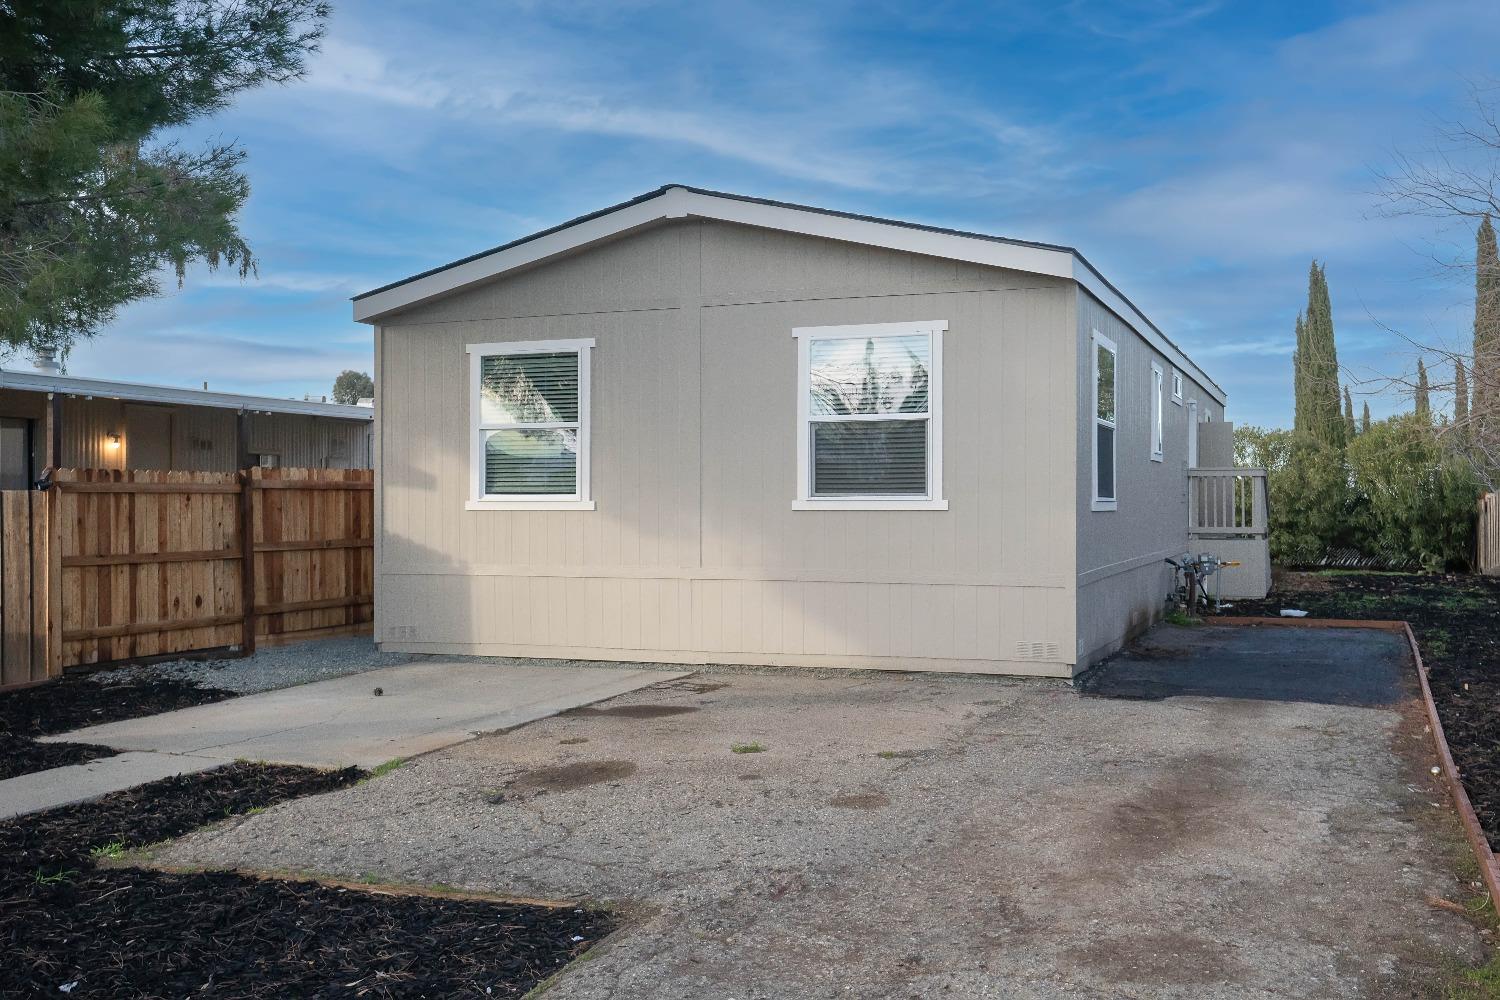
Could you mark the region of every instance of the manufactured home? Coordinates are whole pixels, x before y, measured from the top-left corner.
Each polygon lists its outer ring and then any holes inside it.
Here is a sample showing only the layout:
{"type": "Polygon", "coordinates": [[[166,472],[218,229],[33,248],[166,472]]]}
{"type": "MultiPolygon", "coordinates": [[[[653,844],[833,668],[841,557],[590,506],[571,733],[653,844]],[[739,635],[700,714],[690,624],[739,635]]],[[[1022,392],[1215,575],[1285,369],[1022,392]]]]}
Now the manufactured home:
{"type": "Polygon", "coordinates": [[[182,471],[233,471],[249,464],[264,467],[371,468],[373,408],[306,400],[284,399],[66,375],[44,357],[33,371],[0,368],[0,489],[25,489],[49,468],[182,471]]]}
{"type": "Polygon", "coordinates": [[[1072,676],[1160,617],[1173,575],[1163,559],[1201,551],[1241,563],[1219,575],[1226,595],[1265,592],[1264,483],[1255,470],[1233,470],[1224,390],[1075,250],[670,185],[636,199],[356,297],[354,317],[376,328],[377,639],[386,650],[613,660],[890,668],[1072,676]]]}

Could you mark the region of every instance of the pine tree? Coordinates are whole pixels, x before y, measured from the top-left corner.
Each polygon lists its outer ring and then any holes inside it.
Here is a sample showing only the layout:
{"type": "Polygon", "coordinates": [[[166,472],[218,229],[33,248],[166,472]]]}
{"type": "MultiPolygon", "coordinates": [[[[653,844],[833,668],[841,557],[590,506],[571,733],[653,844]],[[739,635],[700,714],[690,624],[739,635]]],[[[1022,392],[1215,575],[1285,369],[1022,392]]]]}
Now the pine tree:
{"type": "Polygon", "coordinates": [[[1356,427],[1351,395],[1346,385],[1343,389],[1343,410],[1346,434],[1346,440],[1352,440],[1356,432],[1356,427]]]}
{"type": "Polygon", "coordinates": [[[1455,359],[1454,400],[1454,423],[1461,426],[1467,422],[1469,414],[1469,389],[1464,365],[1461,359],[1455,359]]]}
{"type": "Polygon", "coordinates": [[[243,277],[255,269],[249,247],[239,232],[236,217],[250,190],[241,165],[245,153],[232,142],[216,141],[197,153],[176,144],[172,131],[227,107],[233,95],[262,84],[296,79],[321,35],[330,9],[323,0],[67,0],[8,0],[0,5],[0,345],[66,350],[77,338],[89,336],[127,302],[159,293],[161,276],[170,269],[181,283],[190,262],[231,265],[243,277]]]}
{"type": "Polygon", "coordinates": [[[1363,409],[1360,426],[1360,433],[1368,433],[1371,428],[1371,416],[1369,406],[1367,400],[1363,404],[1363,409]]]}
{"type": "Polygon", "coordinates": [[[1414,396],[1416,416],[1424,422],[1431,422],[1430,387],[1428,375],[1423,361],[1419,358],[1417,362],[1417,382],[1414,396]]]}

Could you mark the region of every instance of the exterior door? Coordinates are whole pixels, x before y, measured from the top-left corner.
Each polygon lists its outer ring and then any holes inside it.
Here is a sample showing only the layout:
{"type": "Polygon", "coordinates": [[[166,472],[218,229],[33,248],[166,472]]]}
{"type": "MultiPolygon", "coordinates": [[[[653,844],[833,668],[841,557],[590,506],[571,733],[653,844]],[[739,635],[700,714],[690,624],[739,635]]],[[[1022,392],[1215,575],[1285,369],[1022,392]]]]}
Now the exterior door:
{"type": "Polygon", "coordinates": [[[172,412],[164,407],[126,405],[126,444],[125,467],[133,469],[158,470],[172,469],[172,412]]]}
{"type": "Polygon", "coordinates": [[[1188,468],[1198,468],[1198,431],[1199,427],[1198,410],[1197,400],[1189,400],[1187,404],[1188,409],[1187,442],[1188,468]]]}
{"type": "Polygon", "coordinates": [[[0,418],[0,490],[24,490],[30,487],[32,477],[31,462],[31,437],[29,420],[17,418],[0,418]]]}

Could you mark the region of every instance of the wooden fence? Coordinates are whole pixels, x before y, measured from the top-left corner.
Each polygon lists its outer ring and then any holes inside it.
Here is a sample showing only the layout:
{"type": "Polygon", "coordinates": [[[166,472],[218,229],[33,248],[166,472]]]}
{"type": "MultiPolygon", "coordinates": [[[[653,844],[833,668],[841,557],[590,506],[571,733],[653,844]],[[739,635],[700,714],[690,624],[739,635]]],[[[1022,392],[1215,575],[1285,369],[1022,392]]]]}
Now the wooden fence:
{"type": "Polygon", "coordinates": [[[0,584],[13,589],[1,591],[0,688],[57,676],[67,667],[231,647],[250,653],[256,644],[370,629],[373,604],[373,474],[368,470],[254,469],[239,473],[59,470],[46,492],[6,494],[0,517],[0,584]]]}
{"type": "Polygon", "coordinates": [[[1476,569],[1480,574],[1500,576],[1500,494],[1489,493],[1480,498],[1476,536],[1476,569]]]}
{"type": "Polygon", "coordinates": [[[42,681],[52,675],[49,663],[48,626],[48,595],[53,579],[49,574],[52,535],[49,531],[48,495],[33,491],[0,491],[0,689],[22,686],[42,681]]]}

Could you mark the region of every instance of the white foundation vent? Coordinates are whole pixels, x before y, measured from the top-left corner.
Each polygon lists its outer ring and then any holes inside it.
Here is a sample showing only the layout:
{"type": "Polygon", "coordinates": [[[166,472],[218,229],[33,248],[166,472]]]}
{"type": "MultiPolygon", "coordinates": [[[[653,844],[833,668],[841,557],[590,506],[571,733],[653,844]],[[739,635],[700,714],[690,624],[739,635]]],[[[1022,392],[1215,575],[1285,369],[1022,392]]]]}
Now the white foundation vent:
{"type": "Polygon", "coordinates": [[[1016,643],[1016,655],[1018,659],[1029,660],[1057,660],[1059,656],[1059,648],[1056,642],[1023,642],[1016,643]]]}

